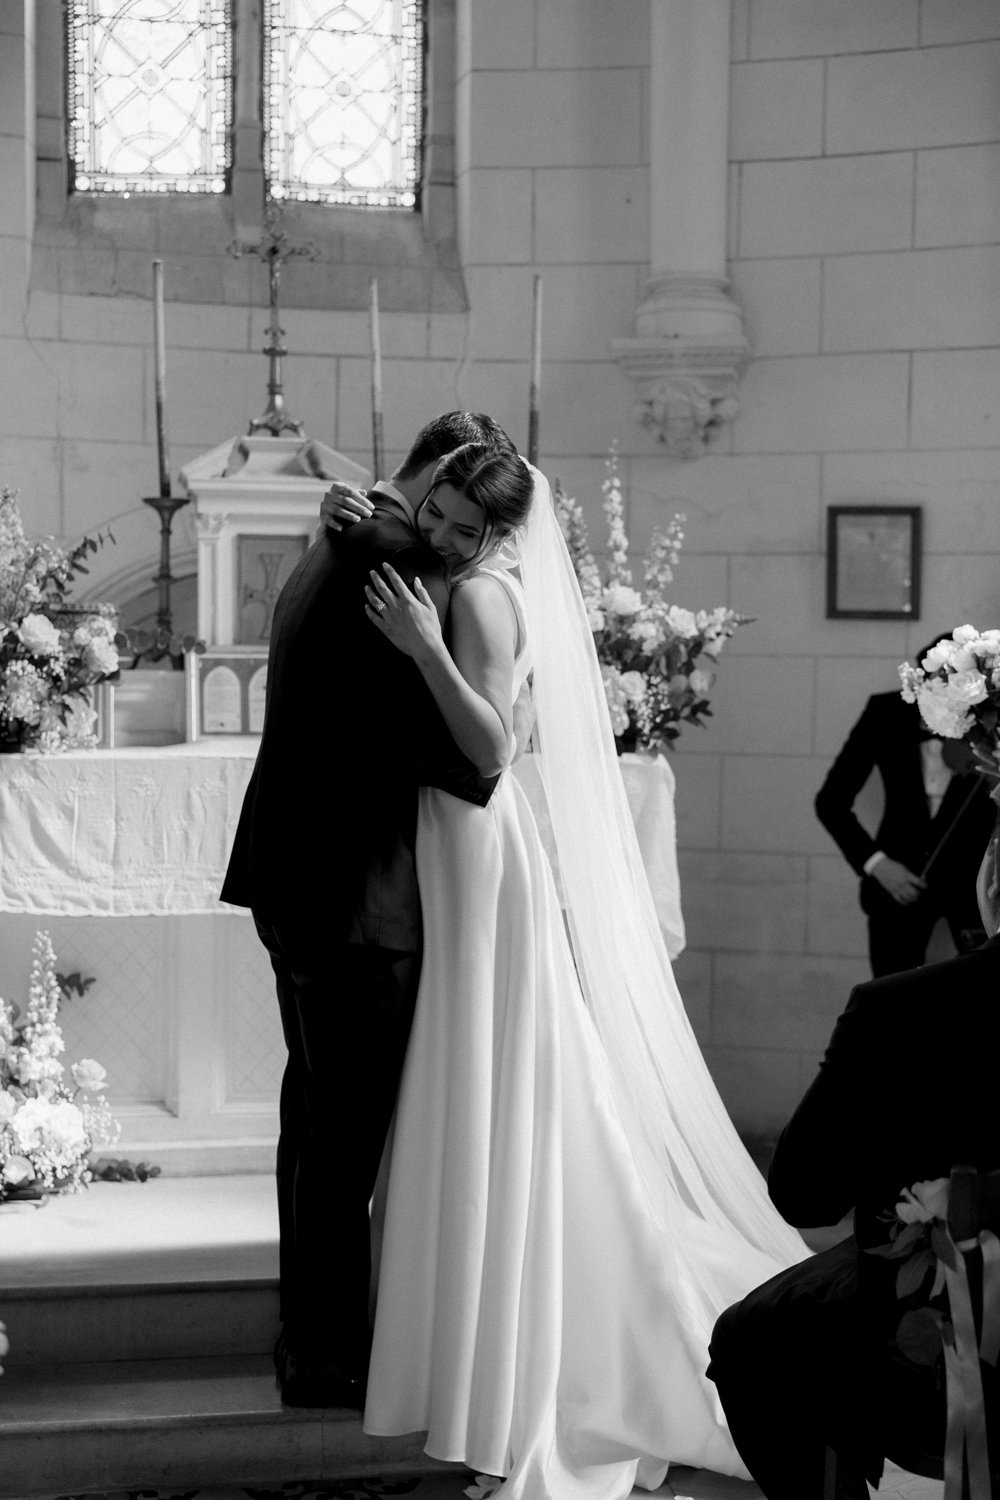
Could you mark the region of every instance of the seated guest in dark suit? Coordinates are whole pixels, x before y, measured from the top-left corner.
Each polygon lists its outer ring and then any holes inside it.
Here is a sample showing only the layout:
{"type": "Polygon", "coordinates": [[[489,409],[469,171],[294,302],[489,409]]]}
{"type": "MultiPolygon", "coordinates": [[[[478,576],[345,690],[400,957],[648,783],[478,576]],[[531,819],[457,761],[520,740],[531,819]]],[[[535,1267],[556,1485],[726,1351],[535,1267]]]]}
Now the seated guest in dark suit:
{"type": "MultiPolygon", "coordinates": [[[[895,1322],[897,1262],[864,1252],[887,1241],[893,1206],[913,1183],[946,1177],[955,1163],[985,1171],[1000,1168],[1000,1115],[996,1103],[997,1045],[1000,1034],[1000,875],[996,830],[981,865],[976,891],[988,941],[973,953],[857,986],[834,1031],[817,1076],[779,1139],[769,1171],[769,1193],[787,1221],[799,1228],[836,1224],[853,1208],[855,1232],[844,1241],[768,1281],[722,1315],[713,1332],[710,1367],[736,1446],[768,1500],[821,1500],[827,1447],[838,1451],[838,1494],[866,1499],[865,1478],[876,1484],[902,1424],[906,1452],[926,1446],[928,1422],[898,1396],[887,1353],[895,1322]]],[[[935,1403],[931,1408],[943,1434],[943,1410],[935,1403]]]]}
{"type": "MultiPolygon", "coordinates": [[[[872,695],[831,768],[815,800],[817,816],[861,879],[860,902],[868,920],[870,962],[874,978],[923,964],[931,934],[940,916],[945,918],[959,953],[983,942],[973,895],[974,878],[993,823],[994,810],[986,783],[971,766],[965,745],[932,735],[923,724],[916,703],[908,703],[895,691],[872,695]],[[878,769],[885,790],[884,814],[873,837],[854,814],[854,803],[873,770],[878,769]]],[[[918,663],[938,641],[950,638],[950,632],[938,637],[917,655],[918,663]]]]}

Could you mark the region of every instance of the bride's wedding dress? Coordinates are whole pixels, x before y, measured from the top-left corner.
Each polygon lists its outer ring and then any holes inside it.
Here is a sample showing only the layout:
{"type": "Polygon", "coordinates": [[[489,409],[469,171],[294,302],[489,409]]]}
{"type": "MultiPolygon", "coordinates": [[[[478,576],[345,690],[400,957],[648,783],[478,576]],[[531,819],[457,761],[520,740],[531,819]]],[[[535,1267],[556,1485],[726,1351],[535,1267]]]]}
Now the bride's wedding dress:
{"type": "MultiPolygon", "coordinates": [[[[506,1478],[508,1500],[619,1500],[638,1482],[655,1488],[671,1461],[744,1475],[705,1369],[712,1325],[724,1307],[807,1251],[770,1209],[749,1157],[730,1170],[735,1196],[750,1195],[749,1227],[734,1226],[717,1182],[704,1180],[683,1137],[685,1090],[711,1094],[712,1124],[722,1113],[707,1073],[691,1078],[693,1038],[665,1066],[667,1091],[679,1101],[673,1141],[656,1145],[649,1159],[640,1121],[660,1108],[638,1072],[633,1110],[624,1105],[615,1059],[581,985],[589,966],[581,944],[571,948],[553,876],[528,802],[508,769],[485,810],[430,788],[421,791],[417,854],[425,939],[420,989],[395,1122],[365,1427],[373,1435],[425,1431],[428,1454],[506,1478]]],[[[520,623],[515,695],[533,663],[522,590],[507,570],[496,569],[520,623]]],[[[630,933],[610,931],[610,943],[629,943],[630,933]]]]}

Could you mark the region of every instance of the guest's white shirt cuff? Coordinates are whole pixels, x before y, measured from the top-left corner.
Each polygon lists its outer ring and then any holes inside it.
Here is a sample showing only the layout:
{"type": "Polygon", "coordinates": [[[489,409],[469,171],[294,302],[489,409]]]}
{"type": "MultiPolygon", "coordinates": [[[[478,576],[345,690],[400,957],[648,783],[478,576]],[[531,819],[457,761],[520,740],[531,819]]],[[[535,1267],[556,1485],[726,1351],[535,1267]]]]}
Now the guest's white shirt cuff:
{"type": "Polygon", "coordinates": [[[863,866],[863,870],[866,875],[870,875],[878,864],[887,857],[884,851],[878,850],[865,861],[863,866]]]}

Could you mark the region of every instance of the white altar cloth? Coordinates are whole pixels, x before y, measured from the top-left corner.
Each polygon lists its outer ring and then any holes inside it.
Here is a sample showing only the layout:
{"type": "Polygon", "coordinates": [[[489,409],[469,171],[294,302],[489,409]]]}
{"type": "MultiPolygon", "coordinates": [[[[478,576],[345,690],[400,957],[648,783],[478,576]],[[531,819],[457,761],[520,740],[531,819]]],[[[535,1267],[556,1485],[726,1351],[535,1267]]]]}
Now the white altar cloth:
{"type": "Polygon", "coordinates": [[[191,915],[231,911],[217,899],[258,741],[248,738],[166,746],[75,751],[55,756],[24,755],[0,757],[0,907],[1,911],[82,916],[191,915]]]}
{"type": "MultiPolygon", "coordinates": [[[[216,914],[238,910],[218,901],[232,840],[259,740],[241,736],[179,745],[68,752],[59,756],[17,755],[0,757],[0,912],[77,916],[139,916],[216,914]]],[[[620,764],[659,918],[672,959],[683,949],[684,939],[675,848],[674,775],[666,759],[624,755],[620,764]]],[[[544,841],[548,831],[542,790],[533,757],[525,755],[513,768],[538,818],[544,841]]]]}

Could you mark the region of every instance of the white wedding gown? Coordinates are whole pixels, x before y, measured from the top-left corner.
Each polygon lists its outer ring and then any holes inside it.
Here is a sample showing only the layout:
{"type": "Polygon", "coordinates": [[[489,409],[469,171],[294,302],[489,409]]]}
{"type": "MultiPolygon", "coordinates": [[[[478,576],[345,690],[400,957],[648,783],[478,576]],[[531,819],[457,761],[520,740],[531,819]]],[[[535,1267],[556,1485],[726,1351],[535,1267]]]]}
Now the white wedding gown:
{"type": "MultiPolygon", "coordinates": [[[[374,1435],[427,1431],[426,1452],[505,1478],[505,1500],[620,1500],[637,1482],[655,1488],[671,1462],[745,1475],[705,1370],[713,1322],[726,1305],[807,1252],[801,1242],[783,1259],[767,1255],[676,1199],[668,1237],[657,1224],[613,1094],[601,1041],[583,997],[549,865],[528,802],[508,769],[485,810],[433,789],[421,790],[417,854],[425,937],[421,982],[395,1123],[364,1428],[374,1435]]],[[[519,583],[496,571],[515,603],[523,643],[524,619],[519,583]]],[[[514,693],[530,669],[530,652],[520,649],[514,693]]]]}

